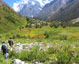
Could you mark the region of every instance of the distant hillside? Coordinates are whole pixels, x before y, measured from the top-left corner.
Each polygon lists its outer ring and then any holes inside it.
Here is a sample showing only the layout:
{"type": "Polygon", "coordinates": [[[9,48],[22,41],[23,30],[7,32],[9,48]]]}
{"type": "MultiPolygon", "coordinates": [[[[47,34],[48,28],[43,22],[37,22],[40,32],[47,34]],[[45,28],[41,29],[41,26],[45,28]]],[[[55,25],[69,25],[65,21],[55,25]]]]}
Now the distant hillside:
{"type": "Polygon", "coordinates": [[[13,9],[12,9],[5,3],[1,0],[0,1],[0,33],[4,33],[5,31],[5,33],[17,28],[19,26],[23,25],[24,24],[26,20],[21,16],[15,12],[14,11],[13,9]]]}
{"type": "Polygon", "coordinates": [[[37,15],[38,18],[42,18],[42,19],[48,19],[48,17],[50,17],[54,13],[54,11],[56,11],[57,8],[61,5],[56,5],[56,2],[57,2],[57,4],[59,3],[59,1],[62,1],[60,0],[58,1],[58,2],[56,0],[53,1],[52,2],[44,6],[44,8],[40,11],[40,13],[37,15]],[[56,8],[56,6],[59,6],[56,8]]]}
{"type": "Polygon", "coordinates": [[[53,0],[52,2],[46,5],[43,9],[44,10],[41,10],[39,14],[38,13],[37,17],[45,19],[49,19],[61,21],[66,21],[71,20],[75,18],[79,17],[79,0],[53,0]]]}
{"type": "Polygon", "coordinates": [[[71,20],[79,17],[79,0],[73,0],[75,1],[70,4],[65,8],[60,10],[49,18],[50,19],[56,20],[65,21],[71,20]]]}

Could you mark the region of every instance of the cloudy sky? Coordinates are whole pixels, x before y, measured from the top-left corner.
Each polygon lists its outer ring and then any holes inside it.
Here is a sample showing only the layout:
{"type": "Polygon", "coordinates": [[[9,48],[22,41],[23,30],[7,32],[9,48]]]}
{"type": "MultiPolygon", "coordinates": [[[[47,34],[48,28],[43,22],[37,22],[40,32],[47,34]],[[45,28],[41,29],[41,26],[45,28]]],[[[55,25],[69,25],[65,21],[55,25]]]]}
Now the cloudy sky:
{"type": "MultiPolygon", "coordinates": [[[[29,0],[2,0],[5,2],[12,7],[13,7],[13,4],[17,2],[23,2],[24,1],[25,2],[29,0]]],[[[38,1],[42,4],[42,1],[44,1],[48,2],[50,0],[37,0],[38,1]]],[[[37,1],[35,0],[33,0],[33,1],[37,1]]]]}
{"type": "Polygon", "coordinates": [[[22,4],[26,4],[30,1],[33,3],[31,4],[36,4],[34,3],[39,2],[41,7],[43,7],[43,6],[53,0],[2,0],[5,2],[9,5],[16,11],[18,11],[16,12],[20,11],[20,8],[21,10],[23,6],[22,5],[22,4]]]}
{"type": "Polygon", "coordinates": [[[20,1],[18,0],[2,0],[12,7],[13,5],[13,3],[17,2],[15,1],[20,1]]]}

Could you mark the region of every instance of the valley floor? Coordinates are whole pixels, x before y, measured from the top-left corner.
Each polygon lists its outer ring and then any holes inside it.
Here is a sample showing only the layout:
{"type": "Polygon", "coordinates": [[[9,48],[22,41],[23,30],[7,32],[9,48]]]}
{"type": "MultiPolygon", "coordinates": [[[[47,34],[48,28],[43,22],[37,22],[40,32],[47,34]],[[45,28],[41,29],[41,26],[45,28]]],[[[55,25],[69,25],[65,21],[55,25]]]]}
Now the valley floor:
{"type": "MultiPolygon", "coordinates": [[[[44,64],[69,64],[67,63],[71,64],[75,64],[73,63],[78,64],[79,62],[79,27],[72,27],[60,28],[62,27],[57,28],[43,27],[41,28],[25,28],[21,30],[18,30],[14,32],[5,34],[5,35],[0,36],[0,41],[3,40],[5,40],[7,44],[7,39],[8,41],[9,37],[13,37],[13,39],[15,43],[13,50],[14,51],[10,51],[10,48],[9,51],[9,58],[13,59],[14,58],[19,59],[26,62],[26,63],[29,62],[33,62],[34,60],[38,62],[38,61],[44,64]]],[[[3,59],[0,60],[1,63],[5,62],[4,61],[4,58],[1,56],[3,58],[3,59]]],[[[9,48],[9,46],[7,47],[9,48]]],[[[0,54],[1,55],[1,53],[0,54]]]]}

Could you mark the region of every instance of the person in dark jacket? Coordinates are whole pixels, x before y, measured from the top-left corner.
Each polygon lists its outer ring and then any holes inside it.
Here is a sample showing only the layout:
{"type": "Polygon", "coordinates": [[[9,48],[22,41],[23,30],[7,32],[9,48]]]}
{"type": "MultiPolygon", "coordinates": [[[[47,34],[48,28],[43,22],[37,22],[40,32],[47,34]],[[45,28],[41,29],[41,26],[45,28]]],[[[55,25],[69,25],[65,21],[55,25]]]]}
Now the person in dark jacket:
{"type": "Polygon", "coordinates": [[[7,56],[7,48],[5,42],[3,40],[1,49],[3,54],[6,60],[7,56]]]}
{"type": "Polygon", "coordinates": [[[9,45],[12,47],[14,43],[13,42],[12,38],[11,37],[8,41],[9,45]]]}

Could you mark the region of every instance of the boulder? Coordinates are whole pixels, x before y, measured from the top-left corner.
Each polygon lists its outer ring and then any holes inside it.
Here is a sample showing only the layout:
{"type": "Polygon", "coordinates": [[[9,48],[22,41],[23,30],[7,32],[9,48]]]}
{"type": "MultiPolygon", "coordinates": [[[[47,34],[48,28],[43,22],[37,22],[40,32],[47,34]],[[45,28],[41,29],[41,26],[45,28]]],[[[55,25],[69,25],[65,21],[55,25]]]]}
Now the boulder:
{"type": "Polygon", "coordinates": [[[13,59],[13,63],[16,64],[25,64],[25,62],[20,60],[21,59],[13,59]]]}

